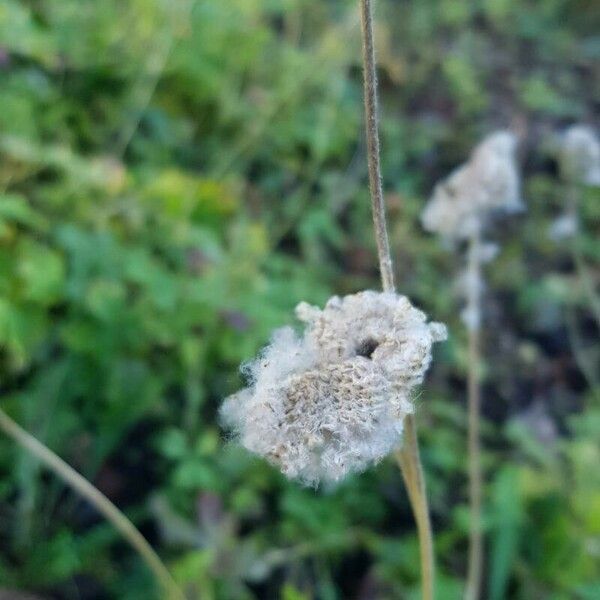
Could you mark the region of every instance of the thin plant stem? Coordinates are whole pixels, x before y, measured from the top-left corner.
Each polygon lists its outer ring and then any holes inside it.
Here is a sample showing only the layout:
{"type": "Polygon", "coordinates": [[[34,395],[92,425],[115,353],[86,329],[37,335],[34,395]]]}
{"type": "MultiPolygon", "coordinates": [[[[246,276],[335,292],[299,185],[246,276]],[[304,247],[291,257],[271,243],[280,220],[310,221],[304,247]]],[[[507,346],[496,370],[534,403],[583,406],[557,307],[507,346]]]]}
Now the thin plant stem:
{"type": "MultiPolygon", "coordinates": [[[[575,268],[585,295],[588,297],[589,305],[595,320],[598,327],[600,327],[600,298],[597,293],[594,278],[587,267],[580,244],[579,236],[575,235],[571,241],[570,245],[570,249],[575,268]]],[[[567,191],[568,205],[568,209],[571,215],[580,223],[582,223],[579,213],[579,190],[575,184],[570,184],[567,191]]]]}
{"type": "MultiPolygon", "coordinates": [[[[566,327],[575,362],[586,380],[594,397],[598,397],[600,389],[593,358],[589,361],[584,344],[578,328],[575,305],[567,304],[566,309],[566,327]]],[[[600,299],[596,292],[594,280],[586,265],[580,245],[579,236],[575,235],[569,241],[569,248],[576,273],[582,292],[586,295],[589,302],[589,307],[595,319],[597,326],[600,327],[600,299]]],[[[567,187],[567,214],[581,226],[582,220],[579,214],[579,190],[575,184],[571,183],[567,187]]],[[[578,228],[576,232],[580,233],[578,228]]]]}
{"type": "Polygon", "coordinates": [[[480,429],[480,408],[481,400],[479,367],[480,369],[480,291],[479,287],[481,265],[478,234],[474,234],[470,239],[468,251],[468,281],[467,312],[474,320],[468,322],[468,379],[467,384],[468,406],[468,459],[470,520],[468,569],[465,600],[479,600],[480,595],[483,564],[482,507],[482,479],[480,429]]]}
{"type": "Polygon", "coordinates": [[[577,318],[574,306],[568,304],[565,308],[566,324],[567,333],[571,347],[573,351],[573,356],[578,367],[585,379],[594,397],[600,397],[600,382],[594,364],[594,357],[587,356],[586,349],[580,333],[578,329],[577,318]]]}
{"type": "Polygon", "coordinates": [[[171,576],[159,557],[142,535],[126,516],[105,496],[94,486],[57,455],[22,428],[0,408],[0,429],[23,449],[35,457],[57,476],[89,502],[115,527],[141,557],[155,576],[168,600],[185,600],[185,596],[171,576]]]}
{"type": "Polygon", "coordinates": [[[417,525],[419,537],[420,561],[422,572],[422,595],[424,599],[434,599],[434,571],[435,565],[432,530],[426,494],[425,482],[419,452],[415,420],[411,415],[405,421],[403,446],[396,451],[396,457],[403,476],[417,525]]]}
{"type": "Polygon", "coordinates": [[[174,31],[180,24],[184,24],[189,20],[196,0],[184,0],[180,3],[174,2],[171,6],[174,13],[180,14],[170,14],[171,22],[162,33],[162,37],[157,40],[155,49],[150,52],[147,64],[139,80],[134,83],[131,95],[132,111],[133,115],[132,119],[122,125],[114,151],[115,156],[123,157],[139,126],[142,118],[151,101],[164,70],[175,43],[176,32],[174,31]]]}
{"type": "Polygon", "coordinates": [[[581,282],[584,292],[588,299],[590,308],[596,323],[600,328],[600,297],[597,295],[593,278],[585,262],[578,240],[574,239],[571,245],[573,258],[578,276],[581,282]]]}
{"type": "MultiPolygon", "coordinates": [[[[372,0],[360,0],[363,57],[364,95],[368,166],[373,218],[383,291],[395,291],[393,267],[388,236],[381,174],[378,121],[377,81],[373,29],[372,0]]],[[[434,561],[433,538],[416,430],[414,416],[410,415],[405,419],[403,444],[396,454],[407,489],[417,527],[420,547],[422,590],[423,600],[433,600],[434,580],[434,561]]]]}
{"type": "Polygon", "coordinates": [[[360,0],[363,47],[364,102],[365,108],[368,166],[373,218],[380,268],[383,291],[394,291],[395,286],[393,268],[388,235],[385,210],[385,201],[383,193],[380,160],[376,63],[373,33],[372,0],[360,0]]]}

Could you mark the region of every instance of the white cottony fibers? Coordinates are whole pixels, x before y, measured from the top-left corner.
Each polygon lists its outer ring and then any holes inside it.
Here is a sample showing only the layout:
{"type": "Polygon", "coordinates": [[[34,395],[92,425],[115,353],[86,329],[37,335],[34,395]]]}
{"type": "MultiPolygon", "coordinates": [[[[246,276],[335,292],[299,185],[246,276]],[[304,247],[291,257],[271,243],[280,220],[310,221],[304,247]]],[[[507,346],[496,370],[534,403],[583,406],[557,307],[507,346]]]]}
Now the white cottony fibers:
{"type": "Polygon", "coordinates": [[[447,239],[466,239],[478,232],[493,212],[516,212],[522,209],[519,191],[519,177],[515,160],[515,154],[517,142],[513,134],[503,131],[498,131],[488,136],[474,150],[468,162],[456,169],[443,181],[435,187],[433,195],[422,214],[422,223],[427,230],[438,233],[447,239]]]}
{"type": "Polygon", "coordinates": [[[571,182],[594,186],[600,186],[600,143],[593,129],[584,125],[574,125],[565,132],[560,149],[560,167],[563,178],[571,182]]]}
{"type": "Polygon", "coordinates": [[[578,233],[579,225],[577,213],[573,211],[569,211],[556,218],[550,225],[548,232],[548,237],[555,242],[572,238],[578,233]]]}
{"type": "Polygon", "coordinates": [[[290,327],[275,331],[270,343],[258,358],[244,368],[250,379],[249,387],[228,398],[221,408],[222,419],[245,448],[266,458],[290,478],[296,478],[314,486],[320,481],[337,482],[350,472],[361,471],[385,456],[399,444],[404,417],[413,412],[411,392],[422,380],[431,360],[431,345],[447,337],[445,327],[438,323],[427,323],[425,314],[413,307],[407,298],[396,294],[365,291],[353,295],[331,298],[323,309],[303,303],[297,305],[296,314],[306,327],[300,337],[290,327]]]}

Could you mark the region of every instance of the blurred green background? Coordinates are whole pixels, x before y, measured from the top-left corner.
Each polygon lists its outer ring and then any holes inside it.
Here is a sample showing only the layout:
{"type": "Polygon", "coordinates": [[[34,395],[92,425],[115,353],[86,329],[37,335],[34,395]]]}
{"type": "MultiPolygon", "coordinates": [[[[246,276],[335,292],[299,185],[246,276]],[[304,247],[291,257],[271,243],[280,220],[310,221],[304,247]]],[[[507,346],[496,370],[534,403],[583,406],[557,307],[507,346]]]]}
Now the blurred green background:
{"type": "MultiPolygon", "coordinates": [[[[2,0],[0,7],[0,383],[2,408],[93,482],[133,520],[157,549],[192,600],[419,599],[418,547],[409,505],[397,466],[390,460],[328,492],[301,488],[227,440],[215,417],[221,400],[243,384],[237,368],[263,345],[274,327],[292,323],[295,304],[379,286],[367,188],[357,1],[343,0],[2,0]]],[[[466,342],[454,281],[463,260],[420,229],[419,215],[436,181],[464,160],[482,136],[501,126],[519,132],[526,213],[504,221],[491,233],[503,250],[486,271],[483,389],[485,421],[485,597],[491,600],[600,599],[600,408],[598,328],[590,299],[600,266],[598,189],[580,189],[581,230],[575,239],[555,240],[547,232],[565,208],[565,187],[557,171],[555,134],[574,122],[593,122],[599,94],[593,68],[600,57],[599,16],[593,0],[378,0],[376,31],[380,72],[384,182],[399,288],[434,319],[448,323],[451,339],[440,346],[416,404],[436,540],[438,599],[462,597],[468,532],[465,398],[466,342]]],[[[155,583],[136,554],[94,510],[2,435],[0,439],[0,586],[3,599],[28,591],[40,599],[158,599],[155,583]]]]}

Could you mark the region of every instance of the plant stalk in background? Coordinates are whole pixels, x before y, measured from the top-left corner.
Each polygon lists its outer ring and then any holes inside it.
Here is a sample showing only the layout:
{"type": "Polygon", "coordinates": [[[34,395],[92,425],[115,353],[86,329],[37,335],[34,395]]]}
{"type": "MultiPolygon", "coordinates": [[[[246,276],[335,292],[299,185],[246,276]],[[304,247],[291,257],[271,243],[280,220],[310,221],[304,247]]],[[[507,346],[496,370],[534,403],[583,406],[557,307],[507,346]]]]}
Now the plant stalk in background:
{"type": "Polygon", "coordinates": [[[467,302],[461,316],[467,328],[468,336],[468,431],[469,499],[471,516],[468,570],[466,596],[467,600],[479,600],[483,560],[482,518],[482,483],[480,439],[480,395],[479,368],[481,360],[480,351],[481,299],[483,284],[481,269],[483,263],[492,260],[497,250],[495,245],[483,243],[482,232],[497,213],[513,213],[523,211],[523,204],[520,198],[520,181],[515,155],[518,139],[511,132],[499,130],[489,135],[475,148],[467,162],[457,168],[435,186],[432,197],[423,211],[422,220],[425,229],[438,233],[445,241],[456,247],[459,242],[467,242],[468,247],[466,272],[460,278],[460,288],[467,302]]]}
{"type": "MultiPolygon", "coordinates": [[[[586,351],[578,327],[576,316],[577,306],[573,304],[566,304],[566,326],[575,361],[588,383],[594,395],[598,396],[598,377],[594,357],[590,357],[586,351]]],[[[597,294],[594,276],[590,271],[586,263],[581,246],[581,241],[578,235],[572,235],[567,241],[575,270],[583,294],[587,300],[589,309],[599,328],[600,326],[600,298],[597,294]]],[[[579,208],[581,189],[575,182],[568,182],[566,187],[567,203],[567,214],[571,222],[575,224],[575,232],[579,232],[580,226],[580,219],[579,208]]]]}
{"type": "Polygon", "coordinates": [[[469,241],[467,261],[467,313],[471,317],[467,320],[468,342],[468,379],[467,383],[468,405],[468,460],[470,517],[469,552],[466,595],[466,600],[478,600],[480,595],[483,561],[482,512],[482,477],[480,431],[480,405],[481,401],[479,372],[480,364],[480,341],[481,281],[481,257],[479,232],[474,232],[469,241]]]}
{"type": "Polygon", "coordinates": [[[164,597],[170,600],[185,600],[185,596],[171,576],[159,557],[142,535],[126,516],[105,496],[94,486],[57,455],[22,428],[0,409],[0,429],[20,447],[35,457],[57,476],[89,502],[118,530],[144,561],[155,576],[164,592],[164,597]]]}
{"type": "MultiPolygon", "coordinates": [[[[393,267],[388,237],[381,174],[378,125],[377,84],[373,29],[372,0],[360,0],[363,51],[364,95],[369,178],[374,223],[383,291],[395,291],[393,267]]],[[[415,421],[413,415],[407,415],[404,425],[404,438],[402,446],[396,453],[408,493],[418,530],[422,580],[422,593],[424,600],[432,600],[434,584],[434,562],[433,539],[423,473],[418,446],[415,421]]]]}
{"type": "MultiPolygon", "coordinates": [[[[550,237],[555,240],[565,239],[568,243],[573,262],[582,292],[588,302],[589,308],[596,323],[600,328],[600,296],[598,296],[595,273],[586,264],[582,243],[585,238],[583,228],[583,217],[580,213],[582,189],[586,187],[600,187],[600,142],[594,129],[584,124],[574,124],[561,134],[557,149],[557,156],[560,175],[563,181],[566,199],[566,210],[553,224],[550,231],[550,237]]],[[[598,379],[594,357],[587,354],[578,329],[576,316],[577,304],[569,302],[566,307],[566,325],[575,360],[590,386],[594,395],[598,394],[598,379]]]]}
{"type": "MultiPolygon", "coordinates": [[[[594,278],[587,267],[581,246],[581,240],[577,236],[573,236],[569,245],[573,261],[576,271],[581,283],[583,292],[588,300],[590,309],[598,327],[600,327],[600,298],[597,293],[594,278]]],[[[575,183],[569,182],[567,189],[568,205],[575,221],[579,222],[579,208],[581,191],[581,187],[575,183]]]]}

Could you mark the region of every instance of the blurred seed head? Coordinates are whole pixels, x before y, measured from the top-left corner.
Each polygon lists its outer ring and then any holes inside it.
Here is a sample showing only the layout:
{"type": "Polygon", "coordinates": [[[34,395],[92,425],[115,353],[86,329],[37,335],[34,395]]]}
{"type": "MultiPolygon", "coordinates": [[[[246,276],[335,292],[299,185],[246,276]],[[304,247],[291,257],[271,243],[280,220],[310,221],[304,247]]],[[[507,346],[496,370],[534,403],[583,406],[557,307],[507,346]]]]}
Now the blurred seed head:
{"type": "Polygon", "coordinates": [[[447,337],[445,327],[438,323],[427,323],[425,314],[413,307],[405,296],[366,291],[343,297],[332,297],[323,309],[301,302],[296,309],[297,316],[306,326],[300,337],[290,328],[278,329],[260,356],[245,367],[250,383],[249,387],[228,398],[220,409],[223,420],[244,447],[266,458],[286,475],[311,485],[321,482],[337,482],[349,473],[361,471],[380,460],[399,444],[405,416],[413,412],[412,391],[422,380],[431,360],[431,345],[447,337]]]}
{"type": "Polygon", "coordinates": [[[433,194],[422,215],[422,222],[425,229],[439,234],[443,237],[452,240],[466,239],[480,230],[495,212],[513,213],[523,209],[519,191],[520,181],[515,156],[517,140],[513,134],[505,131],[497,131],[486,138],[475,148],[468,162],[458,168],[435,187],[433,194]]]}
{"type": "Polygon", "coordinates": [[[557,242],[567,239],[571,239],[576,236],[579,230],[579,224],[577,215],[574,211],[569,211],[559,216],[551,222],[548,232],[548,236],[552,241],[557,242]]]}
{"type": "Polygon", "coordinates": [[[559,160],[561,175],[566,181],[593,186],[600,186],[600,143],[595,132],[591,127],[583,125],[574,125],[564,132],[559,155],[559,160]]]}

